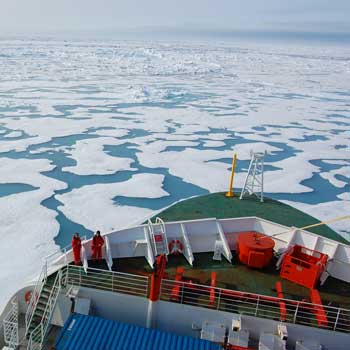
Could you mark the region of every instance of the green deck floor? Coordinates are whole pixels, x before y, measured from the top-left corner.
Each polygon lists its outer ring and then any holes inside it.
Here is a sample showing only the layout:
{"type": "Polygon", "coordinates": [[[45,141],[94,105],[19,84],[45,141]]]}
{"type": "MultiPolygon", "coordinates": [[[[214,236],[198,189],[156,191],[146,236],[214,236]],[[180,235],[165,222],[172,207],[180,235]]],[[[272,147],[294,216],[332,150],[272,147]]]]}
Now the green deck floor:
{"type": "MultiPolygon", "coordinates": [[[[176,274],[176,269],[181,266],[185,270],[184,275],[185,279],[191,279],[193,283],[205,285],[210,285],[211,272],[215,271],[217,275],[217,287],[234,290],[277,297],[275,286],[276,281],[281,281],[285,298],[295,300],[301,300],[304,298],[309,298],[309,289],[280,278],[279,273],[275,268],[273,263],[269,268],[259,270],[250,268],[240,263],[233,252],[233,259],[231,264],[224,257],[222,261],[214,261],[212,252],[206,253],[196,253],[193,268],[188,264],[186,259],[181,255],[177,256],[169,255],[166,270],[167,278],[173,280],[176,274]]],[[[326,282],[322,287],[318,287],[324,305],[333,304],[350,310],[350,284],[329,277],[326,282]]],[[[145,258],[139,257],[137,258],[129,258],[117,259],[114,266],[117,271],[122,272],[150,276],[152,271],[145,258]]]]}
{"type": "MultiPolygon", "coordinates": [[[[242,217],[255,216],[281,224],[290,227],[294,226],[299,228],[317,223],[319,220],[281,202],[267,198],[261,204],[255,197],[239,200],[239,193],[232,198],[226,198],[223,192],[206,195],[192,198],[177,203],[161,212],[157,216],[161,217],[164,221],[177,221],[208,218],[218,218],[216,219],[242,217]]],[[[309,231],[328,238],[344,243],[349,244],[345,239],[326,225],[321,226],[308,229],[309,231]]]]}

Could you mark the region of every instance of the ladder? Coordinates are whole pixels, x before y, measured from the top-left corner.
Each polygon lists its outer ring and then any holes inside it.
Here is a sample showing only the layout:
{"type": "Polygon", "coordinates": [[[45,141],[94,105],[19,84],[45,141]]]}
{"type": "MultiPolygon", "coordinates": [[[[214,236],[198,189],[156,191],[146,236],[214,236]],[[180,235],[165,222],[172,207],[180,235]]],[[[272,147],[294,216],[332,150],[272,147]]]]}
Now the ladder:
{"type": "Polygon", "coordinates": [[[167,255],[169,254],[168,243],[165,230],[165,225],[162,219],[161,219],[157,217],[155,223],[152,223],[151,220],[148,220],[148,226],[152,244],[153,244],[153,249],[155,257],[156,256],[163,254],[167,255]]]}
{"type": "MultiPolygon", "coordinates": [[[[43,350],[44,343],[50,324],[51,320],[56,304],[59,295],[61,291],[62,277],[62,270],[59,270],[56,274],[55,280],[52,285],[47,291],[49,295],[45,299],[43,303],[41,309],[39,303],[35,306],[38,311],[37,317],[32,317],[32,322],[36,322],[32,327],[31,323],[27,332],[28,341],[27,346],[27,350],[43,350]]],[[[46,291],[43,289],[43,293],[46,291]]],[[[36,315],[36,309],[34,315],[36,315]]]]}

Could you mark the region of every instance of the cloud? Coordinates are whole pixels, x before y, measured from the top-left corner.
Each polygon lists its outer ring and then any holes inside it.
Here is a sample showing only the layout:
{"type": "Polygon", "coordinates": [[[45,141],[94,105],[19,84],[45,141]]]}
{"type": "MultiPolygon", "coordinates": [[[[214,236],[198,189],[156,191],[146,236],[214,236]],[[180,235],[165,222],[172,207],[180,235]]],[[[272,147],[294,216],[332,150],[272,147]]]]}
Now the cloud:
{"type": "Polygon", "coordinates": [[[120,1],[106,0],[97,1],[93,0],[64,0],[58,1],[30,0],[1,0],[0,29],[2,33],[17,33],[79,31],[129,30],[151,26],[182,29],[197,27],[208,30],[226,29],[243,30],[306,30],[339,31],[350,32],[350,26],[347,16],[350,11],[350,2],[346,0],[339,0],[335,2],[324,0],[297,0],[291,1],[269,0],[221,0],[217,1],[205,0],[177,1],[151,0],[147,1],[139,0],[120,1]]]}

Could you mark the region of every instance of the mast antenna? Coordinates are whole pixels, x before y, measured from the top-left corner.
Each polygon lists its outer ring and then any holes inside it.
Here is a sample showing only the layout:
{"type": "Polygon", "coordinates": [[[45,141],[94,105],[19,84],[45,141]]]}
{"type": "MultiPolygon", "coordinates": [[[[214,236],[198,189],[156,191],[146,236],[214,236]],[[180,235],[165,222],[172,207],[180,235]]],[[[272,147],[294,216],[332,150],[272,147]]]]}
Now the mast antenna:
{"type": "Polygon", "coordinates": [[[264,200],[264,159],[267,151],[261,152],[253,152],[251,149],[250,156],[251,154],[251,159],[244,185],[241,192],[240,199],[243,199],[245,196],[254,194],[262,203],[264,200]]]}

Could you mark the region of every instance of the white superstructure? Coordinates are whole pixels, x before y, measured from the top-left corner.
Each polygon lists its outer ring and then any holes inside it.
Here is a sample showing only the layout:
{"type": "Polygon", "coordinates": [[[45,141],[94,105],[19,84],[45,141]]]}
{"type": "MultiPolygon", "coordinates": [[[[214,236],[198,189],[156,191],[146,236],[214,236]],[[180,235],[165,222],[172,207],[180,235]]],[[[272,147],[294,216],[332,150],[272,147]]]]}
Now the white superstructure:
{"type": "Polygon", "coordinates": [[[7,340],[12,330],[27,349],[41,349],[51,325],[62,326],[70,311],[72,297],[83,312],[89,313],[93,309],[94,314],[107,318],[194,336],[213,334],[213,338],[220,337],[219,330],[224,330],[225,336],[240,344],[247,343],[247,337],[263,344],[261,349],[270,349],[268,344],[284,344],[289,347],[307,348],[306,341],[311,336],[315,343],[328,349],[347,349],[350,342],[350,323],[344,323],[344,315],[348,315],[350,320],[350,311],[341,308],[327,307],[329,327],[306,326],[300,318],[300,309],[312,316],[312,304],[285,299],[274,299],[282,300],[286,307],[287,315],[282,327],[279,318],[281,308],[272,304],[267,306],[263,295],[252,293],[245,293],[242,298],[237,298],[240,292],[193,284],[197,300],[205,300],[199,303],[190,303],[183,294],[187,287],[184,282],[167,279],[162,280],[159,301],[149,301],[150,277],[112,271],[120,259],[134,257],[144,257],[151,268],[160,254],[168,254],[168,242],[179,240],[183,245],[183,254],[190,266],[195,263],[195,253],[210,252],[217,254],[216,248],[219,244],[221,257],[230,262],[236,246],[238,234],[243,231],[257,231],[271,237],[275,242],[275,253],[281,257],[292,245],[299,244],[326,254],[329,258],[325,272],[321,279],[323,284],[329,275],[350,284],[350,247],[346,245],[304,230],[284,226],[256,217],[244,217],[218,220],[214,218],[197,220],[170,222],[157,221],[106,234],[103,256],[109,269],[103,271],[88,266],[92,255],[90,240],[82,240],[82,255],[83,263],[81,267],[71,265],[73,258],[71,249],[53,253],[46,260],[39,281],[36,285],[25,287],[16,294],[16,310],[10,302],[2,315],[2,321],[7,322],[16,312],[25,316],[25,321],[19,324],[18,328],[3,328],[7,340]],[[41,321],[32,328],[32,323],[49,282],[49,286],[41,314],[41,321]],[[25,304],[24,296],[30,289],[33,293],[29,304],[25,304]],[[174,291],[177,287],[181,291],[174,302],[174,291]],[[237,311],[243,307],[247,310],[239,315],[239,323],[237,311]],[[208,294],[212,299],[207,302],[208,294]]]}

